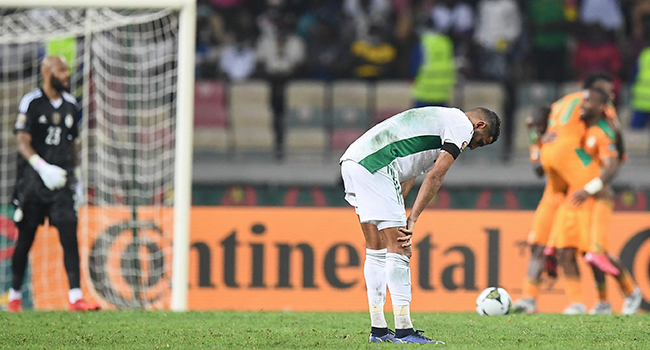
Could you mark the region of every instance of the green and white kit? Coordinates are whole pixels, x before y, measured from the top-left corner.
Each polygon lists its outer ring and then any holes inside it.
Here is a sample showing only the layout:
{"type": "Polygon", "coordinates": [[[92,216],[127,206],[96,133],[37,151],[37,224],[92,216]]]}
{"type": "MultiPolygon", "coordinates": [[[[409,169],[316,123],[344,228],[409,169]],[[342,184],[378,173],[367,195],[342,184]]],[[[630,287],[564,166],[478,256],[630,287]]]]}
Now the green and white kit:
{"type": "Polygon", "coordinates": [[[400,183],[430,171],[441,152],[449,152],[455,159],[469,143],[474,133],[473,125],[465,113],[456,108],[434,107],[424,107],[404,111],[374,126],[350,145],[340,159],[341,169],[345,187],[346,201],[354,207],[362,222],[370,222],[377,225],[379,229],[402,226],[406,224],[406,218],[400,183]]]}

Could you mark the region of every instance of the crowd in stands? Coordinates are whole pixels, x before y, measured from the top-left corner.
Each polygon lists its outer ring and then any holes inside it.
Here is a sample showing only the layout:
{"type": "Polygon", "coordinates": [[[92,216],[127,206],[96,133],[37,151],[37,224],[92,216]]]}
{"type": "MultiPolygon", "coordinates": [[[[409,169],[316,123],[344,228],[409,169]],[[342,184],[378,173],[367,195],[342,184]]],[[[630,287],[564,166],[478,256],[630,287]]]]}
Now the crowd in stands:
{"type": "Polygon", "coordinates": [[[650,1],[582,0],[478,0],[472,1],[450,0],[199,0],[197,48],[197,78],[223,78],[236,81],[253,77],[267,77],[272,80],[301,77],[328,80],[340,78],[378,79],[391,78],[413,78],[416,71],[418,39],[423,32],[432,30],[450,37],[453,42],[455,62],[461,76],[467,79],[565,81],[580,79],[593,70],[607,71],[624,81],[631,81],[638,54],[647,42],[644,37],[650,30],[646,28],[650,11],[650,1]]]}
{"type": "MultiPolygon", "coordinates": [[[[390,79],[414,81],[413,106],[448,105],[450,92],[456,83],[468,81],[490,81],[502,83],[508,96],[514,96],[518,85],[527,82],[545,82],[557,84],[580,81],[591,72],[606,72],[614,76],[617,94],[623,85],[629,86],[632,93],[631,102],[634,111],[630,126],[641,130],[650,122],[650,94],[650,0],[347,0],[198,0],[196,79],[238,82],[253,79],[265,79],[271,87],[270,103],[275,117],[276,142],[282,143],[281,120],[286,82],[297,79],[313,79],[327,81],[346,79],[377,81],[390,79]]],[[[512,120],[514,105],[505,106],[506,120],[512,120]]]]}
{"type": "MultiPolygon", "coordinates": [[[[650,0],[625,1],[603,0],[341,0],[199,0],[198,9],[196,72],[197,79],[216,79],[233,82],[251,79],[267,79],[272,87],[271,106],[276,114],[282,110],[284,83],[298,78],[328,81],[339,79],[359,79],[372,81],[384,79],[416,79],[429,49],[422,38],[429,32],[449,39],[456,81],[485,80],[502,82],[511,88],[520,82],[531,81],[554,82],[579,81],[593,71],[609,72],[616,80],[617,92],[624,83],[633,85],[638,78],[648,74],[639,70],[639,61],[644,49],[650,47],[650,0]]],[[[632,126],[643,129],[650,114],[634,115],[632,126]]],[[[431,45],[443,45],[442,40],[431,45]]],[[[431,104],[444,104],[445,100],[431,104]]]]}

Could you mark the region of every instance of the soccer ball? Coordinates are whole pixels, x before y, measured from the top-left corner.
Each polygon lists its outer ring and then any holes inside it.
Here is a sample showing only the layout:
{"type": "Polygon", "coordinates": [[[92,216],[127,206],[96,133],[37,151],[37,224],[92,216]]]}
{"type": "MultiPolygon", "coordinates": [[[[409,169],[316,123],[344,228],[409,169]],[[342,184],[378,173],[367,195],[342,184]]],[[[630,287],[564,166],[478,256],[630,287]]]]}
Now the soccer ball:
{"type": "Polygon", "coordinates": [[[504,288],[490,287],[481,292],[476,301],[476,310],[479,315],[495,316],[496,315],[505,315],[509,313],[512,302],[510,295],[509,295],[504,288]]]}

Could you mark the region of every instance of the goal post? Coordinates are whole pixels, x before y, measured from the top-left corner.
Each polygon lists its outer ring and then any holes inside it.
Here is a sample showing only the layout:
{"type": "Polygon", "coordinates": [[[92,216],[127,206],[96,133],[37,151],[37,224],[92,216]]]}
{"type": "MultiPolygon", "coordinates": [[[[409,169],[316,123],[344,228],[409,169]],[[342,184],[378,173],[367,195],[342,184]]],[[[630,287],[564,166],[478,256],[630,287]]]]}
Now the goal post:
{"type": "MultiPolygon", "coordinates": [[[[122,204],[132,207],[133,222],[137,222],[138,206],[154,202],[168,205],[165,199],[156,202],[155,197],[173,198],[173,222],[168,229],[172,231],[171,244],[171,286],[170,299],[163,304],[175,311],[187,311],[188,303],[189,242],[191,193],[196,17],[196,0],[4,0],[2,8],[20,11],[28,9],[73,9],[79,11],[69,15],[79,20],[78,25],[66,32],[66,25],[31,29],[28,24],[24,32],[5,33],[6,28],[0,29],[0,45],[39,42],[41,46],[44,41],[67,35],[83,37],[82,51],[77,58],[77,68],[83,72],[83,85],[76,87],[81,91],[83,116],[81,125],[88,130],[89,119],[85,117],[92,109],[97,116],[92,122],[94,128],[103,128],[110,136],[82,136],[82,141],[95,147],[103,143],[107,149],[88,154],[88,148],[82,149],[84,180],[106,182],[94,188],[94,197],[119,197],[124,194],[125,199],[115,200],[96,199],[97,205],[116,206],[122,204]],[[170,25],[168,21],[177,22],[177,27],[173,30],[175,54],[171,62],[156,63],[159,57],[155,54],[133,51],[152,61],[136,65],[140,58],[127,55],[121,61],[110,56],[112,45],[133,45],[139,41],[167,42],[167,34],[156,26],[170,25]],[[172,15],[158,19],[153,13],[148,24],[139,24],[121,19],[129,17],[130,9],[137,16],[147,17],[147,13],[138,10],[169,11],[172,15]],[[123,24],[122,37],[107,35],[94,39],[94,34],[107,29],[111,20],[123,24]],[[103,167],[92,176],[88,160],[98,163],[104,162],[103,167]],[[100,13],[100,19],[95,22],[77,17],[89,16],[93,13],[100,13]],[[117,102],[116,90],[128,96],[128,102],[117,102]],[[115,183],[126,182],[118,177],[125,173],[129,183],[111,187],[115,183]],[[106,58],[96,53],[90,58],[90,50],[97,53],[106,50],[106,58]],[[130,146],[125,149],[116,149],[122,141],[130,146]],[[147,81],[139,86],[137,80],[141,77],[147,81]],[[165,116],[171,112],[174,114],[170,122],[165,116]],[[91,93],[101,97],[95,100],[90,99],[91,93]],[[142,69],[151,71],[150,77],[143,73],[142,69]],[[168,67],[174,73],[165,72],[168,67]]],[[[124,249],[135,257],[132,261],[126,261],[124,256],[114,264],[123,271],[133,264],[139,274],[138,254],[145,250],[152,260],[144,269],[155,270],[163,260],[165,252],[158,257],[147,244],[152,243],[145,237],[137,237],[137,230],[161,230],[159,226],[139,223],[126,227],[111,226],[107,231],[112,229],[133,230],[133,243],[126,242],[124,249]]],[[[8,164],[0,181],[3,192],[2,215],[10,216],[7,200],[13,187],[11,162],[16,162],[8,153],[16,150],[3,145],[3,163],[8,164]]],[[[15,97],[3,92],[3,118],[14,120],[17,112],[13,110],[15,97]]],[[[118,307],[160,307],[163,303],[114,303],[118,307]]],[[[0,258],[5,258],[10,247],[4,247],[0,235],[0,258]]],[[[39,80],[31,77],[22,85],[36,88],[39,80]]],[[[5,119],[2,130],[3,142],[11,125],[5,119]]],[[[166,54],[167,47],[162,44],[152,47],[166,54]]],[[[0,48],[0,60],[7,53],[12,50],[0,48]]],[[[31,75],[39,70],[35,61],[31,66],[31,75]]],[[[3,79],[14,79],[14,73],[3,74],[3,79]]],[[[109,257],[94,257],[106,263],[109,257]]],[[[136,280],[154,277],[134,276],[136,280]]],[[[114,215],[109,210],[104,215],[114,215]]]]}
{"type": "Polygon", "coordinates": [[[185,117],[178,118],[177,130],[183,140],[176,140],[177,154],[175,166],[175,189],[182,194],[175,198],[175,214],[172,270],[183,273],[172,273],[172,285],[171,308],[175,311],[182,311],[187,310],[188,301],[189,273],[189,247],[192,167],[194,96],[195,48],[196,22],[196,5],[195,0],[186,0],[180,14],[179,41],[179,84],[180,88],[177,111],[185,117]]]}

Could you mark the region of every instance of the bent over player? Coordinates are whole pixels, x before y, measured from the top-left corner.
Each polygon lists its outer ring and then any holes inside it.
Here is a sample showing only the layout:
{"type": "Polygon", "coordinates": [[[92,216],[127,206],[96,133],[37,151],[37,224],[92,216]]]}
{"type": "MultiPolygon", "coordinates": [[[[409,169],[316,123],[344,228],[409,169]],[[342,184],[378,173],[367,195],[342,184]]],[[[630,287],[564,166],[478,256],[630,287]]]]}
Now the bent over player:
{"type": "Polygon", "coordinates": [[[354,207],[360,221],[366,244],[366,257],[364,268],[371,320],[370,342],[419,343],[442,343],[423,336],[421,331],[414,330],[410,317],[411,283],[409,262],[411,257],[411,239],[415,224],[424,209],[438,191],[448,169],[465,148],[475,149],[497,141],[500,133],[500,118],[493,112],[484,108],[478,108],[465,113],[459,109],[439,107],[425,107],[404,111],[376,125],[351,144],[340,159],[341,171],[345,189],[345,199],[354,207]],[[404,200],[417,175],[426,174],[408,218],[405,211],[404,200]],[[386,285],[391,294],[395,323],[395,335],[388,329],[383,310],[386,294],[386,285]]]}
{"type": "Polygon", "coordinates": [[[76,152],[75,141],[78,135],[76,99],[67,92],[69,85],[69,68],[64,59],[57,57],[46,57],[43,61],[41,67],[43,86],[28,93],[21,100],[17,119],[14,126],[19,154],[17,168],[17,179],[13,203],[16,207],[14,218],[19,234],[12,260],[12,284],[10,289],[8,310],[12,312],[22,312],[20,290],[24,278],[28,257],[38,226],[42,225],[46,216],[51,225],[57,228],[64,255],[64,263],[70,287],[69,294],[69,311],[81,311],[98,310],[100,306],[84,301],[80,287],[80,273],[77,237],[77,214],[75,208],[74,190],[75,180],[73,175],[76,162],[76,152]]]}

